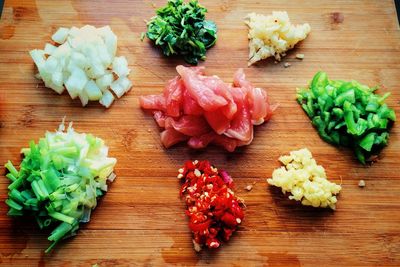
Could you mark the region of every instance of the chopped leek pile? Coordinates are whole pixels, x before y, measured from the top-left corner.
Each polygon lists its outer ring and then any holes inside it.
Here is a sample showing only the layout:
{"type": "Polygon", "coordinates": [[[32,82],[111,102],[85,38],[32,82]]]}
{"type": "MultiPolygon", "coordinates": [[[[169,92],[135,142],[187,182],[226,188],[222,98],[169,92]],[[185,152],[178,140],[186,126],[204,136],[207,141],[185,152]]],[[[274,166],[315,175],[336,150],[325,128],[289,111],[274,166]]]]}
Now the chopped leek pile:
{"type": "Polygon", "coordinates": [[[375,157],[383,147],[387,145],[389,137],[389,128],[396,119],[395,111],[388,107],[384,102],[390,93],[381,96],[373,92],[378,88],[371,88],[356,81],[352,81],[330,80],[325,72],[318,72],[314,77],[308,88],[299,90],[297,96],[297,100],[312,121],[312,123],[318,131],[322,139],[332,144],[352,147],[359,161],[364,164],[369,161],[373,161],[375,157]]]}
{"type": "Polygon", "coordinates": [[[10,179],[11,183],[8,187],[9,191],[9,196],[5,203],[10,207],[8,212],[9,216],[33,215],[41,229],[46,228],[54,229],[48,238],[52,243],[46,251],[48,252],[62,239],[75,235],[81,222],[89,222],[91,212],[96,206],[98,197],[102,196],[107,190],[107,179],[111,182],[116,178],[113,170],[117,159],[108,157],[108,148],[101,139],[89,134],[75,132],[71,122],[66,132],[62,123],[56,132],[47,132],[44,137],[39,140],[38,144],[31,140],[29,148],[23,148],[21,152],[24,157],[18,171],[9,160],[5,165],[9,172],[6,176],[10,179]]]}

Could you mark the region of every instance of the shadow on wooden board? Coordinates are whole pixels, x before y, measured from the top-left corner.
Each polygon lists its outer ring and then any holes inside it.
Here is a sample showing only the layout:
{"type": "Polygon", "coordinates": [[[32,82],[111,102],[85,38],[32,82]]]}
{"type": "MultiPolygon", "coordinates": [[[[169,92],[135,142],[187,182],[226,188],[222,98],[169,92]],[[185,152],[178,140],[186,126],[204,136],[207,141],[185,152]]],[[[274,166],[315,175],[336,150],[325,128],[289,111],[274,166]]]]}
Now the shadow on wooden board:
{"type": "Polygon", "coordinates": [[[395,2],[396,10],[397,12],[398,22],[400,26],[400,0],[394,0],[395,2]]]}
{"type": "Polygon", "coordinates": [[[4,0],[0,0],[0,19],[1,17],[4,4],[4,0]]]}

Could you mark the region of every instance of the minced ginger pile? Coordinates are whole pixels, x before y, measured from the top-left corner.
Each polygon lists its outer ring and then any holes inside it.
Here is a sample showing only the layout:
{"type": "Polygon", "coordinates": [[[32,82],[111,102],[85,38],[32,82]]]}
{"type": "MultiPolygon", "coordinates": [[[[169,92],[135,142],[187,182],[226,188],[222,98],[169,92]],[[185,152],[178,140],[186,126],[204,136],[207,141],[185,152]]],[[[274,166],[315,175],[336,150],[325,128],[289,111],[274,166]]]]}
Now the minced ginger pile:
{"type": "Polygon", "coordinates": [[[290,152],[290,155],[281,156],[279,159],[285,166],[275,169],[271,179],[267,179],[267,182],[271,185],[281,187],[283,193],[289,192],[291,194],[288,199],[293,199],[300,202],[304,205],[309,206],[335,209],[335,204],[337,201],[336,195],[340,192],[341,186],[327,180],[326,174],[324,168],[317,164],[310,151],[306,148],[290,152]]]}
{"type": "Polygon", "coordinates": [[[249,60],[248,65],[252,65],[256,62],[269,57],[274,56],[277,61],[280,61],[282,56],[285,56],[286,51],[293,48],[297,43],[305,39],[312,29],[308,23],[300,25],[292,25],[286,11],[273,11],[272,14],[267,16],[259,14],[253,13],[248,14],[245,21],[249,28],[248,39],[249,37],[249,60]]]}

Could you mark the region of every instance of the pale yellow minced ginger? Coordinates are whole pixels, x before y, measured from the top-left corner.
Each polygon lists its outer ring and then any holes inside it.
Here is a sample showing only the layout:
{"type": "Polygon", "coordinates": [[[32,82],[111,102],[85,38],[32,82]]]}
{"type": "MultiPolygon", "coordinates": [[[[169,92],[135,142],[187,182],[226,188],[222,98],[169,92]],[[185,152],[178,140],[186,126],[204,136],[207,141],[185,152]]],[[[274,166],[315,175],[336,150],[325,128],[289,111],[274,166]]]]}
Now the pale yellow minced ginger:
{"type": "Polygon", "coordinates": [[[308,23],[300,25],[292,25],[286,11],[273,11],[271,15],[266,16],[261,14],[251,13],[245,18],[245,22],[249,28],[248,39],[249,37],[249,60],[248,64],[251,65],[258,61],[274,56],[277,61],[280,61],[282,56],[285,56],[286,51],[293,48],[297,43],[305,39],[312,29],[308,23]]]}
{"type": "Polygon", "coordinates": [[[309,206],[335,209],[335,205],[337,201],[336,195],[340,192],[341,186],[327,180],[325,169],[321,166],[317,164],[310,151],[306,148],[290,152],[290,155],[281,156],[279,159],[285,166],[275,169],[271,178],[266,181],[271,185],[276,186],[281,188],[283,193],[289,192],[291,194],[288,199],[293,199],[300,202],[304,205],[309,206]]]}

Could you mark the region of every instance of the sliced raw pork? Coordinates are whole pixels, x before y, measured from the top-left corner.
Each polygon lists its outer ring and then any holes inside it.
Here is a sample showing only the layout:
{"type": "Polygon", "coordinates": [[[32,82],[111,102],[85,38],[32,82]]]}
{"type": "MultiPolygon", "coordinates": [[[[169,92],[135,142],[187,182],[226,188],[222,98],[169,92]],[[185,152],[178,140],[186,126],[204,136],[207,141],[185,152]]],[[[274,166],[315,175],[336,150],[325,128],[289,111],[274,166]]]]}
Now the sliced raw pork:
{"type": "Polygon", "coordinates": [[[233,85],[224,83],[218,76],[206,76],[203,67],[186,67],[179,65],[177,68],[178,76],[168,82],[164,90],[163,94],[143,96],[139,99],[141,107],[152,111],[155,120],[159,126],[164,129],[161,135],[161,141],[166,148],[186,140],[190,148],[201,149],[213,144],[220,146],[231,152],[237,147],[250,144],[253,139],[253,126],[261,124],[269,120],[277,106],[271,106],[266,91],[255,87],[246,79],[243,70],[239,69],[234,76],[233,85]]]}

